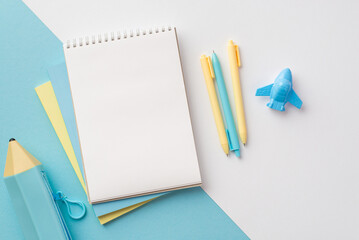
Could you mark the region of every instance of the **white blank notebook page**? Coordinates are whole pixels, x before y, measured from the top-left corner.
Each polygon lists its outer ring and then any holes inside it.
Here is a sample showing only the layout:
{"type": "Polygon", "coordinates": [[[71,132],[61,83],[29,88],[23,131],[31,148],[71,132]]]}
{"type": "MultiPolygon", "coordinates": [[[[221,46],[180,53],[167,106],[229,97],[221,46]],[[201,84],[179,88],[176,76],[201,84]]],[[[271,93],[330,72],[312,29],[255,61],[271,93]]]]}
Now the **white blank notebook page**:
{"type": "Polygon", "coordinates": [[[80,140],[89,199],[91,203],[95,203],[199,185],[201,180],[184,84],[175,29],[171,28],[164,31],[130,36],[112,39],[110,34],[106,42],[103,35],[101,43],[97,42],[93,45],[91,37],[87,46],[85,39],[81,46],[78,41],[76,47],[64,45],[65,54],[80,140]]]}

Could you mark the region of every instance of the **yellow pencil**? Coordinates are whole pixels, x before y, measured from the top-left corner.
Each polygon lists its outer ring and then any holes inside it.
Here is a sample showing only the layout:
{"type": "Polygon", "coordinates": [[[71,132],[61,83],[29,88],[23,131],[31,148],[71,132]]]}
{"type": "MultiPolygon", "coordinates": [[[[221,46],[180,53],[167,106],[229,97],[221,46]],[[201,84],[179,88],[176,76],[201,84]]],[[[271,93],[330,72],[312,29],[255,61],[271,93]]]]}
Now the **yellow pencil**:
{"type": "Polygon", "coordinates": [[[217,95],[215,89],[213,78],[214,78],[214,73],[212,68],[212,64],[210,58],[204,55],[202,55],[200,59],[203,72],[209,96],[216,125],[221,145],[227,156],[229,152],[229,147],[227,137],[225,130],[223,121],[219,105],[217,95]]]}
{"type": "Polygon", "coordinates": [[[242,94],[238,69],[241,65],[239,52],[238,47],[238,46],[234,44],[232,40],[230,40],[228,44],[228,51],[230,66],[232,80],[235,102],[236,113],[237,115],[238,127],[239,135],[243,144],[245,145],[247,141],[247,133],[245,117],[244,111],[242,94]]]}

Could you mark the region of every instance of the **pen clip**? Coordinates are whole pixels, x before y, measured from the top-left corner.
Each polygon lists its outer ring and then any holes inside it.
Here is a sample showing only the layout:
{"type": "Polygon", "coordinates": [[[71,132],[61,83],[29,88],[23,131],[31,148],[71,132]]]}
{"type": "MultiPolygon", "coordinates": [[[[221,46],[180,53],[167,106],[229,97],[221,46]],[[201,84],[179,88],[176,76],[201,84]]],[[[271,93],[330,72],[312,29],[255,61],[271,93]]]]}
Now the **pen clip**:
{"type": "Polygon", "coordinates": [[[229,148],[231,152],[233,149],[233,147],[231,141],[230,134],[228,130],[229,129],[224,130],[226,131],[227,139],[229,144],[229,148]]]}
{"type": "Polygon", "coordinates": [[[235,45],[235,49],[237,62],[238,67],[242,66],[241,65],[240,57],[239,53],[239,49],[238,45],[235,45]]]}
{"type": "Polygon", "coordinates": [[[210,72],[210,74],[213,80],[215,77],[215,75],[213,69],[213,68],[211,59],[208,55],[207,60],[210,72]]]}

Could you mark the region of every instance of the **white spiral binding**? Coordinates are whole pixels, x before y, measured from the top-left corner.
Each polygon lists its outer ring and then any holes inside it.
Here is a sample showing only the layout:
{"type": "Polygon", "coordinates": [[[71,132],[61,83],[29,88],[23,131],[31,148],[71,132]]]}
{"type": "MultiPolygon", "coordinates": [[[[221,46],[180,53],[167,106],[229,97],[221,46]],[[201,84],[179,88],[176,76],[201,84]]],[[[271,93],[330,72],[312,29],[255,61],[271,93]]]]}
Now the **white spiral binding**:
{"type": "Polygon", "coordinates": [[[158,28],[160,27],[151,28],[146,30],[142,29],[142,30],[139,29],[127,31],[120,31],[101,34],[75,38],[71,41],[72,40],[69,40],[64,44],[67,49],[91,45],[95,45],[95,44],[113,41],[129,38],[136,37],[143,35],[157,34],[158,33],[168,31],[172,31],[173,27],[169,26],[168,27],[164,27],[158,28]]]}

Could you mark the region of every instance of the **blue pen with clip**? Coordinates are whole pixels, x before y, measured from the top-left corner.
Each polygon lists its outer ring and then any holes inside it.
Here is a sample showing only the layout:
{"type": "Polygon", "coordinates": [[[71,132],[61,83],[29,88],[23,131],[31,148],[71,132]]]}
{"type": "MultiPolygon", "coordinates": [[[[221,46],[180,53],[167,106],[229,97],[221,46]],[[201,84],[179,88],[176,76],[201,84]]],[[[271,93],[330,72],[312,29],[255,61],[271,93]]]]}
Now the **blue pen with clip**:
{"type": "Polygon", "coordinates": [[[228,96],[223,76],[220,64],[216,54],[213,51],[212,58],[212,63],[215,75],[215,77],[218,89],[224,115],[224,117],[226,125],[226,132],[228,140],[230,151],[234,151],[237,157],[240,157],[240,152],[239,150],[240,148],[238,136],[235,125],[232,112],[230,105],[228,96]]]}

